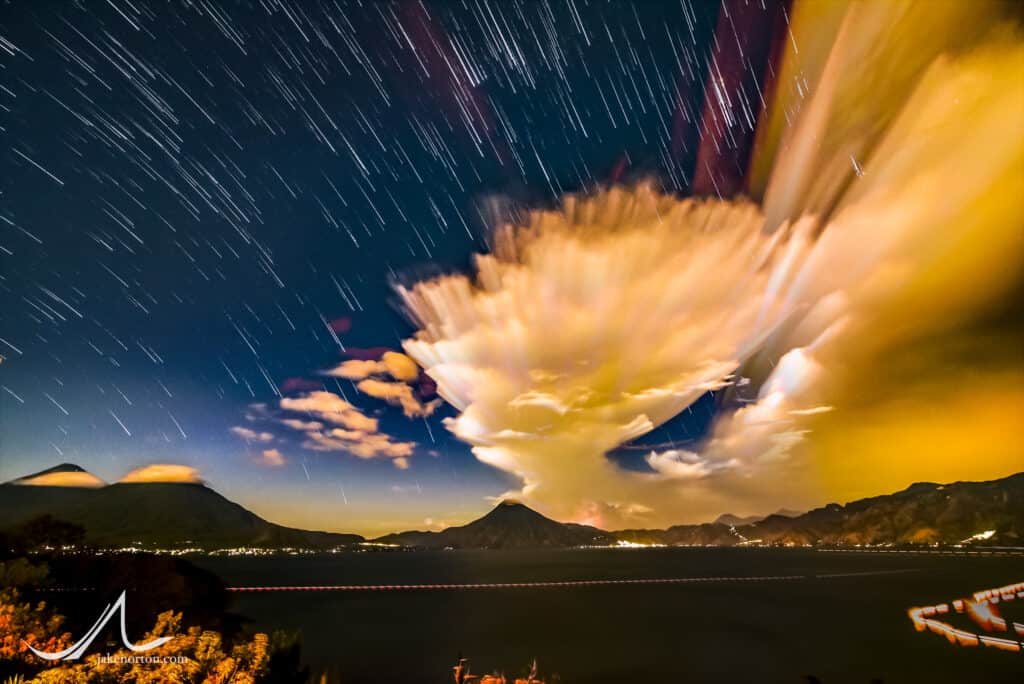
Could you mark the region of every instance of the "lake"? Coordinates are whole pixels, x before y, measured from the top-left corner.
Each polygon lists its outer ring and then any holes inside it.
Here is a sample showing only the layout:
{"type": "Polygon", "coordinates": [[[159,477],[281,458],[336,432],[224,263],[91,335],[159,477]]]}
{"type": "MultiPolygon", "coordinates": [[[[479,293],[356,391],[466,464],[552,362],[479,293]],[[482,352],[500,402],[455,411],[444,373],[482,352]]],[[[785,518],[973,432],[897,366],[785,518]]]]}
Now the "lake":
{"type": "MultiPolygon", "coordinates": [[[[373,552],[310,556],[212,557],[193,561],[221,576],[231,586],[508,583],[667,578],[722,578],[688,583],[431,590],[237,593],[234,609],[261,630],[301,629],[304,661],[334,682],[448,682],[458,654],[469,657],[475,674],[500,669],[509,675],[520,674],[535,657],[549,683],[732,682],[808,682],[811,674],[824,684],[883,682],[1019,682],[1024,680],[1024,655],[983,648],[957,648],[932,633],[916,633],[906,613],[909,606],[941,603],[981,590],[1024,580],[1024,556],[706,548],[665,548],[657,549],[580,549],[521,551],[373,552]]],[[[1024,621],[1024,604],[1013,619],[1024,621]]]]}

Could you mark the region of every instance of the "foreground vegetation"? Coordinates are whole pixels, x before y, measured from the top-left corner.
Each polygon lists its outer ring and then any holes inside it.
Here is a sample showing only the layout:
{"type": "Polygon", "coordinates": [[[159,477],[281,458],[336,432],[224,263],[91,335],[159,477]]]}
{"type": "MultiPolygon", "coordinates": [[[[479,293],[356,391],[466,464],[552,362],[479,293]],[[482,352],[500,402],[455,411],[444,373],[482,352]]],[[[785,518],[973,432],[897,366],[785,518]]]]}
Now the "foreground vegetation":
{"type": "Polygon", "coordinates": [[[268,635],[260,633],[235,645],[227,645],[219,633],[194,627],[182,629],[182,614],[169,611],[162,613],[143,642],[162,636],[173,636],[169,642],[146,653],[144,659],[126,649],[87,654],[79,661],[54,665],[35,656],[28,648],[29,643],[40,650],[59,651],[73,644],[72,634],[62,630],[63,618],[43,602],[33,604],[22,600],[17,589],[0,589],[0,666],[10,680],[43,684],[118,683],[157,684],[168,682],[215,684],[253,684],[266,679],[270,671],[271,647],[268,635]]]}
{"type": "Polygon", "coordinates": [[[299,666],[299,637],[286,633],[250,633],[241,626],[241,620],[227,611],[227,596],[218,579],[181,560],[140,554],[90,557],[49,554],[30,547],[23,540],[43,538],[58,548],[62,542],[80,541],[81,532],[64,523],[35,521],[29,534],[9,534],[0,539],[0,682],[7,684],[35,683],[42,684],[161,684],[167,682],[186,684],[296,684],[307,680],[309,672],[299,666]],[[135,653],[121,645],[119,616],[110,621],[79,661],[45,661],[28,648],[55,653],[69,647],[87,633],[98,616],[96,611],[123,591],[128,591],[127,634],[136,644],[162,637],[173,637],[167,642],[143,653],[135,653]],[[87,583],[92,591],[66,590],[87,583]]]}

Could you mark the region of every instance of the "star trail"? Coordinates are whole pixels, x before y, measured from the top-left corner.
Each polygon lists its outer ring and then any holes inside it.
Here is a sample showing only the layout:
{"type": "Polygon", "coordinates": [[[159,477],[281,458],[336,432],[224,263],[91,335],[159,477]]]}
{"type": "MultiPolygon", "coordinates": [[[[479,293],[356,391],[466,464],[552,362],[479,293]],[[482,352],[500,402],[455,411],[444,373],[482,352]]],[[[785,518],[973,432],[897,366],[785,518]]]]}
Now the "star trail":
{"type": "MultiPolygon", "coordinates": [[[[391,282],[464,265],[468,254],[486,248],[493,214],[624,176],[657,173],[669,190],[685,190],[691,181],[706,70],[718,8],[709,3],[647,4],[564,3],[146,2],[115,0],[103,3],[12,2],[0,9],[0,79],[2,312],[0,402],[3,442],[0,476],[14,477],[55,462],[73,461],[111,481],[147,461],[184,463],[198,468],[217,488],[245,500],[299,500],[319,486],[332,493],[306,520],[353,502],[399,497],[390,489],[414,474],[425,484],[418,498],[440,500],[439,487],[460,493],[443,511],[480,510],[482,497],[502,491],[508,479],[480,464],[439,425],[450,409],[415,419],[318,371],[371,347],[397,348],[411,328],[394,306],[391,282]],[[380,420],[380,432],[394,442],[415,444],[409,473],[398,473],[386,464],[306,449],[285,429],[270,443],[241,439],[228,430],[292,392],[315,389],[333,391],[380,420]],[[288,464],[273,472],[258,466],[283,454],[288,464]]],[[[667,437],[684,439],[708,422],[709,403],[667,437]]]]}
{"type": "Polygon", "coordinates": [[[235,2],[110,0],[102,2],[13,1],[0,11],[0,482],[64,463],[76,464],[104,481],[200,481],[276,523],[368,535],[465,522],[507,496],[555,518],[612,529],[661,526],[846,501],[923,482],[1005,475],[1019,465],[1019,344],[1021,172],[1020,17],[1012,3],[792,3],[781,0],[643,2],[240,0],[235,2]]]}

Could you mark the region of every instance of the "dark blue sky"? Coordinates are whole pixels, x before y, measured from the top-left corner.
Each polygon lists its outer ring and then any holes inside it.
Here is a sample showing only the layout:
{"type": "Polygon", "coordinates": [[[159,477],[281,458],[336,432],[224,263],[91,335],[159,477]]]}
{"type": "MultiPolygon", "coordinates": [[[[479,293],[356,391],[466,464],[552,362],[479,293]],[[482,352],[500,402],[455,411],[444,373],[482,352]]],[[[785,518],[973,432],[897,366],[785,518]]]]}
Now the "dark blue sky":
{"type": "MultiPolygon", "coordinates": [[[[337,452],[309,452],[292,433],[245,421],[252,404],[276,405],[289,377],[324,382],[316,373],[346,358],[345,350],[399,346],[412,329],[395,307],[390,283],[467,265],[472,252],[486,249],[487,221],[495,206],[533,206],[611,178],[658,177],[669,189],[685,192],[691,170],[710,36],[719,11],[716,3],[494,2],[144,2],[7,2],[0,10],[0,350],[0,480],[68,460],[110,480],[149,462],[193,465],[216,489],[279,522],[336,529],[379,530],[469,517],[514,483],[476,460],[440,424],[451,408],[414,421],[383,402],[357,393],[347,381],[323,383],[381,421],[381,432],[418,444],[407,470],[337,452]],[[256,463],[262,444],[247,443],[228,431],[238,425],[271,430],[288,463],[273,469],[256,463]]],[[[645,441],[657,443],[700,435],[714,404],[704,400],[645,441]]],[[[627,467],[643,453],[626,451],[617,456],[627,467]]]]}

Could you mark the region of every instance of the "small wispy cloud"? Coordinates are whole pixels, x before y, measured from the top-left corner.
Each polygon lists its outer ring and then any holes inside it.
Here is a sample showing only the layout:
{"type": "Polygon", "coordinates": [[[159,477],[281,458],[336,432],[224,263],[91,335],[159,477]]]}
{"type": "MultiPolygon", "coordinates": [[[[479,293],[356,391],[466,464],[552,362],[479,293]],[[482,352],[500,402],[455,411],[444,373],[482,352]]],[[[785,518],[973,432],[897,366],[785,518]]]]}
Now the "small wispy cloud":
{"type": "Polygon", "coordinates": [[[229,431],[233,434],[249,442],[258,442],[265,443],[273,441],[274,435],[268,432],[254,430],[241,426],[232,426],[229,431]]]}
{"type": "Polygon", "coordinates": [[[281,408],[289,411],[302,412],[313,415],[328,423],[342,426],[349,429],[370,433],[376,432],[378,427],[378,421],[365,415],[356,407],[336,394],[324,391],[315,391],[300,397],[288,397],[281,399],[280,404],[281,408]]]}
{"type": "Polygon", "coordinates": [[[442,402],[438,399],[424,403],[419,400],[410,385],[398,382],[388,382],[369,378],[361,381],[357,384],[357,389],[366,395],[386,401],[390,405],[401,406],[405,416],[411,418],[430,416],[442,402]]]}
{"type": "Polygon", "coordinates": [[[379,360],[365,359],[349,359],[332,369],[323,372],[323,376],[340,377],[352,380],[360,380],[376,375],[387,375],[399,381],[406,382],[412,382],[418,378],[420,371],[415,361],[403,353],[392,351],[384,351],[379,360]]]}
{"type": "Polygon", "coordinates": [[[279,467],[285,465],[286,460],[283,454],[276,448],[262,450],[259,460],[260,464],[272,467],[279,467]]]}

